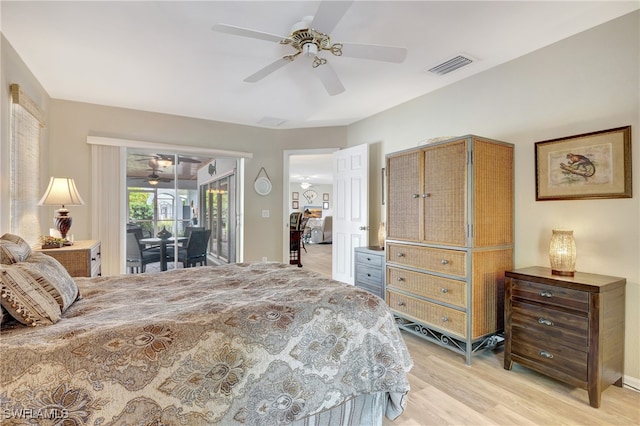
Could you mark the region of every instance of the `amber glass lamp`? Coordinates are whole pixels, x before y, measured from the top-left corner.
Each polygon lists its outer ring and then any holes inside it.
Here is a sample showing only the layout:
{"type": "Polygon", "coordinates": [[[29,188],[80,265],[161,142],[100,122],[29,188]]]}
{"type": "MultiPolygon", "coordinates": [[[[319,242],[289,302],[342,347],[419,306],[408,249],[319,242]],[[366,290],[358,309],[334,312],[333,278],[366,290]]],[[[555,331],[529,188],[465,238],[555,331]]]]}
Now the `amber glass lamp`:
{"type": "Polygon", "coordinates": [[[66,206],[75,206],[84,205],[84,202],[80,195],[72,178],[61,178],[51,177],[48,187],[38,204],[42,206],[62,206],[56,212],[54,219],[54,224],[60,233],[62,238],[66,240],[66,245],[72,245],[67,239],[67,235],[72,223],[72,219],[66,206]]]}
{"type": "Polygon", "coordinates": [[[557,229],[553,229],[549,249],[549,255],[552,274],[563,276],[574,276],[576,259],[576,247],[572,230],[557,229]]]}

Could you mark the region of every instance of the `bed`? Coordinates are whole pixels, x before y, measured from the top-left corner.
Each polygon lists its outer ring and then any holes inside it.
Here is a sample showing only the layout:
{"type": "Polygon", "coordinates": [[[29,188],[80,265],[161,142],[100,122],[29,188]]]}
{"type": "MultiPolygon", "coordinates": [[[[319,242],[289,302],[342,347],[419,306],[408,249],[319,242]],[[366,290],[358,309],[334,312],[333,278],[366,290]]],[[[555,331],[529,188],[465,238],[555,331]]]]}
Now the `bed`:
{"type": "MultiPolygon", "coordinates": [[[[4,424],[41,424],[42,419],[66,419],[65,425],[178,425],[381,424],[384,416],[393,419],[403,412],[409,387],[406,375],[413,364],[393,317],[382,300],[363,290],[331,280],[309,271],[277,263],[243,263],[193,268],[158,273],[75,279],[79,295],[62,295],[60,319],[52,324],[33,327],[12,320],[2,326],[0,341],[0,402],[4,424]]],[[[11,265],[1,265],[3,307],[8,307],[6,283],[11,281],[11,268],[52,262],[35,252],[11,265]]]]}

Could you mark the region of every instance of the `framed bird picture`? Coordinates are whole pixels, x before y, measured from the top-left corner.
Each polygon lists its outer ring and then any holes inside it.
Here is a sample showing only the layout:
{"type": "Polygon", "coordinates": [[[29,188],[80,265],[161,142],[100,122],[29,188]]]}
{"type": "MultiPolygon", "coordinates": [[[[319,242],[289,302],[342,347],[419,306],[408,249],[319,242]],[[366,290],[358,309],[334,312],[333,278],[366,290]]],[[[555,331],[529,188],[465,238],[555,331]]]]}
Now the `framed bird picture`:
{"type": "Polygon", "coordinates": [[[536,180],[536,201],[609,198],[631,198],[631,177],[631,125],[607,130],[537,142],[535,144],[536,180]]]}

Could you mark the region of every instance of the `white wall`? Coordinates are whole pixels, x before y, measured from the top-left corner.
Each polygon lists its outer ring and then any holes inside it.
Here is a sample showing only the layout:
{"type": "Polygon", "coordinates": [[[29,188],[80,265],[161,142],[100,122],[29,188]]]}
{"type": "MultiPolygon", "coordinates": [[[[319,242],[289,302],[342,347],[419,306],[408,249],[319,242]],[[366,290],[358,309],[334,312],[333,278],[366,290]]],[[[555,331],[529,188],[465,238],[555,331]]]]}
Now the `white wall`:
{"type": "MultiPolygon", "coordinates": [[[[625,373],[636,385],[640,385],[640,223],[639,170],[640,162],[640,65],[640,12],[635,12],[508,63],[349,126],[349,146],[365,143],[381,143],[383,152],[373,161],[376,167],[383,167],[384,154],[415,146],[425,139],[442,136],[473,134],[515,143],[516,192],[515,197],[515,266],[548,265],[548,246],[552,227],[573,228],[578,251],[577,270],[627,278],[625,364],[625,373]],[[618,199],[535,202],[535,185],[534,142],[617,127],[632,125],[633,199],[618,199]]],[[[377,203],[371,205],[372,216],[385,217],[382,207],[377,203]]],[[[372,180],[372,184],[380,190],[378,180],[372,180]]]]}

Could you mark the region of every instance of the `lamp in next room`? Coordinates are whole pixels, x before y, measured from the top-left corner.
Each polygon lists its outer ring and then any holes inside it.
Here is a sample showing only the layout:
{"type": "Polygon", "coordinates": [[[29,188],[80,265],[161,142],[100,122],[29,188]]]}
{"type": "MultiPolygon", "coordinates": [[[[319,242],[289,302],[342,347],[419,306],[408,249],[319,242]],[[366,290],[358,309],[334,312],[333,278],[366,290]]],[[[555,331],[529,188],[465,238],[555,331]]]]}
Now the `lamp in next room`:
{"type": "Polygon", "coordinates": [[[549,249],[549,254],[551,269],[553,275],[568,276],[574,276],[576,259],[576,247],[572,230],[553,229],[549,249]]]}
{"type": "MultiPolygon", "coordinates": [[[[60,233],[62,238],[66,240],[66,237],[72,223],[72,219],[66,206],[75,206],[84,205],[84,201],[79,194],[74,181],[72,178],[59,178],[51,177],[48,187],[38,204],[42,206],[56,206],[61,205],[61,208],[57,210],[54,219],[54,224],[60,233]]],[[[67,239],[66,245],[70,245],[67,239]]]]}

